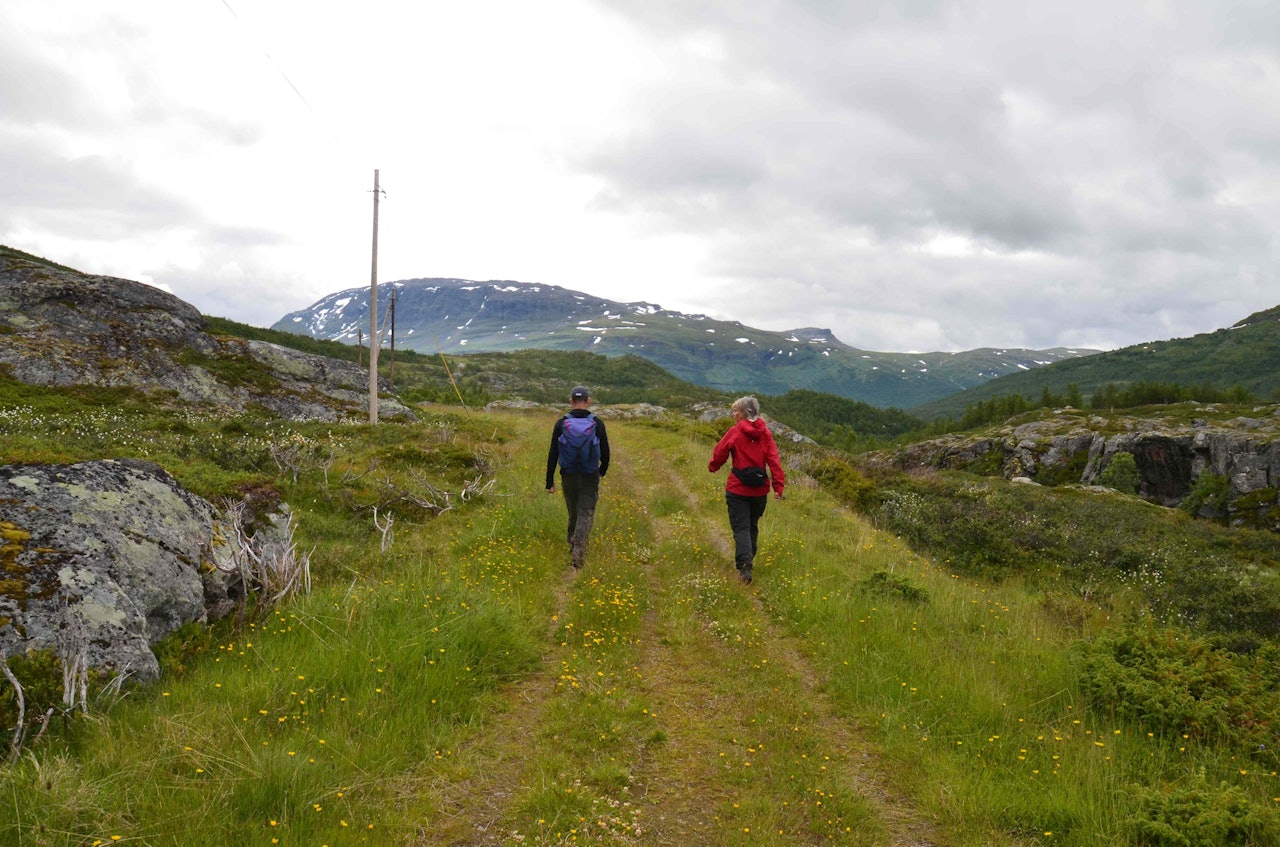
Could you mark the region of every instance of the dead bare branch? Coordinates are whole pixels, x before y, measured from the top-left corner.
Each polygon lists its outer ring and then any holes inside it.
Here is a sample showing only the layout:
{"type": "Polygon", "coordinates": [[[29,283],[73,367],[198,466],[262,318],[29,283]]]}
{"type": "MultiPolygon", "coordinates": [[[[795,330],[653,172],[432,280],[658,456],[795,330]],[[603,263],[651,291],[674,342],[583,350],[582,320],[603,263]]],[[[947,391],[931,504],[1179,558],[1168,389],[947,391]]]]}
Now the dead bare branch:
{"type": "Polygon", "coordinates": [[[61,622],[56,635],[55,648],[62,668],[63,686],[63,703],[67,712],[79,706],[82,712],[87,713],[87,695],[89,664],[89,637],[87,628],[82,618],[67,605],[63,606],[61,622]]]}
{"type": "Polygon", "coordinates": [[[14,689],[17,708],[17,718],[10,744],[10,749],[7,762],[11,764],[16,761],[21,751],[25,726],[25,695],[23,687],[17,678],[10,669],[4,656],[0,654],[0,671],[14,689]]]}
{"type": "Polygon", "coordinates": [[[459,497],[465,502],[484,495],[494,486],[496,480],[492,478],[485,480],[483,476],[477,476],[477,477],[465,483],[459,497]]]}
{"type": "Polygon", "coordinates": [[[385,513],[385,519],[380,524],[378,516],[378,506],[373,506],[373,521],[375,526],[381,533],[381,552],[384,556],[392,545],[394,538],[393,531],[394,517],[389,511],[385,513]]]}
{"type": "Polygon", "coordinates": [[[240,612],[243,617],[246,598],[254,590],[267,605],[274,605],[298,593],[311,593],[310,553],[300,553],[294,539],[294,523],[292,514],[288,515],[286,523],[276,525],[277,533],[260,533],[251,537],[245,526],[245,514],[248,505],[247,501],[225,503],[223,513],[231,536],[229,565],[218,567],[225,572],[235,574],[240,578],[243,589],[240,612]]]}
{"type": "Polygon", "coordinates": [[[353,469],[348,469],[344,471],[340,479],[340,484],[347,485],[356,481],[374,472],[379,466],[379,462],[377,458],[373,458],[366,469],[358,473],[353,469]]]}

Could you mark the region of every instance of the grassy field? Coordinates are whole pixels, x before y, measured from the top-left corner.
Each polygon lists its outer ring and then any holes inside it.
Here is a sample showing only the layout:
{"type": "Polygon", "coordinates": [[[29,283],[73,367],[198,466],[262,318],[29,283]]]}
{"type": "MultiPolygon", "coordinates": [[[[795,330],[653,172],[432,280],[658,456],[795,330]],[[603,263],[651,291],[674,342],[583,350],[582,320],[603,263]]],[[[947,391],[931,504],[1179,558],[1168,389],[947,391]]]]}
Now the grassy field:
{"type": "MultiPolygon", "coordinates": [[[[545,412],[469,413],[433,407],[418,424],[292,425],[192,416],[177,422],[118,399],[94,412],[95,397],[31,408],[20,397],[0,411],[5,461],[69,461],[118,455],[150,457],[211,499],[251,486],[273,485],[293,507],[316,580],[311,596],[208,631],[188,630],[162,647],[165,678],[61,723],[0,775],[0,845],[568,845],[1212,845],[1276,844],[1280,787],[1274,755],[1244,740],[1103,702],[1087,645],[1132,628],[1082,597],[1074,615],[1016,575],[991,582],[923,557],[858,515],[803,472],[807,457],[786,455],[792,474],[785,500],[768,504],[753,585],[741,586],[732,566],[720,475],[706,473],[714,431],[686,422],[608,422],[613,455],[585,569],[569,569],[562,502],[541,488],[552,415],[545,412]],[[427,481],[453,494],[446,511],[414,509],[386,497],[427,481]],[[372,505],[395,518],[387,534],[374,528],[372,505]]],[[[1268,693],[1260,690],[1252,720],[1270,720],[1268,693]]]]}

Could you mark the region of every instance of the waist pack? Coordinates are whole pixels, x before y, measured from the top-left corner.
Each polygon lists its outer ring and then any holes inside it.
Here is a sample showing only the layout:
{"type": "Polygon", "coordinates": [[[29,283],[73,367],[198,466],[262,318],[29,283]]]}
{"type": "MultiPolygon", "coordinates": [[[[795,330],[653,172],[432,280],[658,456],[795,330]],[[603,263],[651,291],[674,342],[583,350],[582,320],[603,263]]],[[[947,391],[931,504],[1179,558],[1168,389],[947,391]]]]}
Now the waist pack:
{"type": "Polygon", "coordinates": [[[766,470],[760,467],[747,467],[745,468],[733,468],[732,472],[743,485],[754,488],[768,486],[769,480],[766,470]]]}

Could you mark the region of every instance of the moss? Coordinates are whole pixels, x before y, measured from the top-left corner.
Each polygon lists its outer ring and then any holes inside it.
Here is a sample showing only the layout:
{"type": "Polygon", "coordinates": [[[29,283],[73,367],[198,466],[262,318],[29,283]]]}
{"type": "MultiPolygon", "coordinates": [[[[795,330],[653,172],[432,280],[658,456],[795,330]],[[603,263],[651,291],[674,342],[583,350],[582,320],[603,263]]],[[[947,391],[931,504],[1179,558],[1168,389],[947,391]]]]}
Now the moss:
{"type": "Polygon", "coordinates": [[[0,539],[10,543],[24,542],[29,540],[31,536],[30,533],[7,521],[0,521],[0,539]]]}
{"type": "Polygon", "coordinates": [[[237,357],[207,357],[188,347],[175,356],[177,363],[190,367],[201,367],[222,382],[233,387],[245,387],[267,392],[280,390],[281,386],[279,379],[266,367],[247,356],[237,357]]]}
{"type": "Polygon", "coordinates": [[[965,463],[959,470],[982,476],[1001,476],[1005,457],[1004,450],[997,446],[978,457],[965,463]]]}
{"type": "Polygon", "coordinates": [[[1233,507],[1244,511],[1261,509],[1276,504],[1278,493],[1278,488],[1270,487],[1257,490],[1243,495],[1233,502],[1233,507]]]}
{"type": "Polygon", "coordinates": [[[0,587],[0,596],[8,597],[24,605],[28,595],[28,582],[27,578],[30,568],[19,564],[18,557],[26,548],[26,544],[30,539],[30,533],[7,521],[0,521],[0,587]]]}
{"type": "Polygon", "coordinates": [[[1040,464],[1033,479],[1043,485],[1054,486],[1078,483],[1081,479],[1088,462],[1088,451],[1079,451],[1070,456],[1068,460],[1060,464],[1054,465],[1040,464]]]}

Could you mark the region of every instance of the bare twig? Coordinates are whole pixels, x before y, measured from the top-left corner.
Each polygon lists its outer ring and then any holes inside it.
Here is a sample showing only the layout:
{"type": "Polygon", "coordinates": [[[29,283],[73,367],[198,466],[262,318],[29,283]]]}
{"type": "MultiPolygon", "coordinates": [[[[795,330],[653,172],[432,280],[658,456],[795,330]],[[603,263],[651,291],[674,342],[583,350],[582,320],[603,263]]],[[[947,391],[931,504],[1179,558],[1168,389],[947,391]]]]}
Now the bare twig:
{"type": "Polygon", "coordinates": [[[62,667],[63,687],[63,703],[67,711],[72,711],[78,704],[82,712],[87,713],[87,704],[89,635],[85,623],[71,608],[69,604],[63,606],[61,623],[56,634],[56,649],[62,667]]]}
{"type": "Polygon", "coordinates": [[[380,523],[378,515],[378,506],[373,506],[373,521],[375,526],[381,533],[381,552],[384,556],[392,545],[394,538],[393,530],[394,518],[390,511],[386,512],[384,521],[380,523]]]}
{"type": "Polygon", "coordinates": [[[414,473],[412,478],[418,490],[412,490],[403,487],[384,474],[377,482],[382,490],[381,504],[383,508],[397,502],[403,502],[436,515],[452,509],[451,496],[449,492],[436,487],[420,474],[414,473]]]}
{"type": "Polygon", "coordinates": [[[346,485],[356,481],[373,472],[379,468],[379,460],[375,458],[370,460],[368,467],[363,471],[358,473],[351,469],[347,469],[342,475],[340,479],[340,484],[346,485]]]}
{"type": "Polygon", "coordinates": [[[465,483],[460,495],[463,503],[486,494],[492,488],[496,481],[493,477],[485,481],[482,475],[477,477],[465,483]]]}
{"type": "Polygon", "coordinates": [[[234,540],[231,545],[231,565],[220,568],[225,572],[237,575],[241,580],[244,590],[240,611],[242,616],[247,596],[252,591],[258,591],[262,599],[270,606],[297,593],[311,593],[310,553],[299,553],[293,537],[294,526],[292,514],[280,528],[280,538],[263,541],[249,534],[245,526],[246,501],[226,504],[224,514],[234,540]]]}
{"type": "Polygon", "coordinates": [[[22,685],[7,664],[6,658],[0,655],[0,671],[14,689],[17,708],[17,718],[12,738],[10,744],[8,763],[11,764],[16,761],[21,751],[25,726],[25,695],[22,685]]]}

